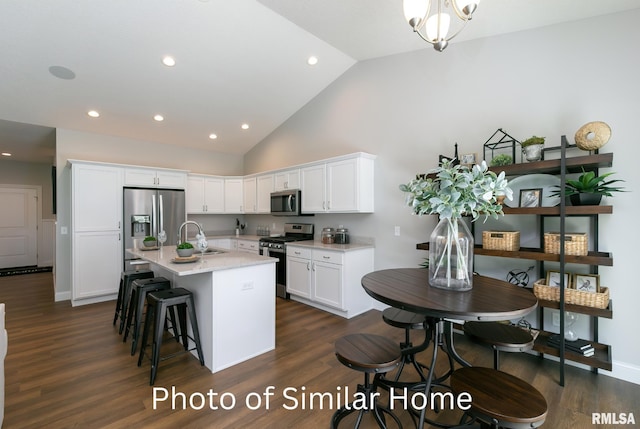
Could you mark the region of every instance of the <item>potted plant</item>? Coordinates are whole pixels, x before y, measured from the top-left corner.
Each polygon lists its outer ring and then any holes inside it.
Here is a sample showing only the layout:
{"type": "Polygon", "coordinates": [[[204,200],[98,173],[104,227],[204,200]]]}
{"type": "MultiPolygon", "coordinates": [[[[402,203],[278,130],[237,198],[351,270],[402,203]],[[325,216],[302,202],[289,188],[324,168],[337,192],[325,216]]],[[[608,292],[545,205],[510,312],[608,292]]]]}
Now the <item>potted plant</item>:
{"type": "MultiPolygon", "coordinates": [[[[573,180],[567,179],[565,184],[564,195],[569,197],[572,205],[576,206],[583,205],[599,205],[603,196],[612,196],[612,192],[624,192],[623,187],[611,186],[612,184],[625,181],[620,179],[612,180],[607,180],[608,177],[615,173],[611,172],[598,176],[592,171],[585,172],[583,167],[583,173],[579,176],[577,180],[573,180]]],[[[553,197],[561,196],[561,190],[559,189],[551,193],[553,197]]]]}
{"type": "Polygon", "coordinates": [[[542,156],[542,148],[545,141],[545,137],[539,137],[535,135],[521,142],[522,151],[525,156],[526,160],[530,162],[535,161],[539,161],[542,156]]]}
{"type": "Polygon", "coordinates": [[[440,221],[430,236],[429,257],[429,284],[435,287],[462,291],[472,289],[473,237],[465,223],[461,220],[461,216],[471,216],[474,221],[482,215],[497,218],[499,214],[503,214],[502,207],[497,201],[498,197],[503,195],[512,200],[512,191],[509,187],[503,171],[498,175],[489,170],[485,161],[470,168],[454,164],[449,160],[444,160],[440,167],[431,171],[430,175],[418,177],[407,184],[400,185],[400,190],[407,193],[407,203],[416,215],[439,214],[440,221]]]}
{"type": "Polygon", "coordinates": [[[490,166],[495,167],[509,165],[513,163],[513,159],[510,155],[504,154],[499,154],[491,160],[490,165],[490,166]]]}
{"type": "Polygon", "coordinates": [[[156,247],[157,243],[157,241],[155,237],[151,236],[146,236],[143,241],[144,246],[147,247],[156,247]]]}
{"type": "Polygon", "coordinates": [[[193,255],[194,249],[193,245],[191,243],[187,242],[181,242],[176,248],[177,254],[181,257],[190,257],[193,255]]]}

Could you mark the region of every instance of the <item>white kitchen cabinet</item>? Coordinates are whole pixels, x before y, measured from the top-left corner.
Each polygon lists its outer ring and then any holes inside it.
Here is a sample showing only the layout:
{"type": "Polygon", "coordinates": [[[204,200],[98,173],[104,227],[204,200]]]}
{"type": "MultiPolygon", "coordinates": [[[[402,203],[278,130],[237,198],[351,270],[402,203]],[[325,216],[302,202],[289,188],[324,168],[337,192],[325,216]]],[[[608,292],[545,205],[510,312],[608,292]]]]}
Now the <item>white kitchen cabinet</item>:
{"type": "Polygon", "coordinates": [[[257,205],[256,213],[270,213],[271,209],[271,200],[270,198],[271,194],[274,190],[274,174],[268,174],[256,177],[256,207],[257,205]]]}
{"type": "Polygon", "coordinates": [[[187,213],[191,214],[224,213],[224,178],[220,177],[200,175],[189,175],[187,180],[186,203],[187,213]]]}
{"type": "Polygon", "coordinates": [[[242,252],[250,253],[259,254],[259,243],[258,241],[250,240],[237,239],[237,245],[236,243],[237,248],[237,251],[242,252]]]}
{"type": "Polygon", "coordinates": [[[127,167],[124,171],[124,186],[136,186],[153,187],[179,189],[185,189],[187,182],[187,175],[186,171],[157,169],[149,168],[143,168],[127,167]]]}
{"type": "Polygon", "coordinates": [[[70,161],[72,178],[71,213],[71,296],[73,306],[113,299],[118,290],[122,266],[122,196],[123,168],[88,162],[70,161]]]}
{"type": "Polygon", "coordinates": [[[372,301],[361,286],[360,281],[365,274],[373,271],[374,256],[372,248],[362,248],[346,251],[338,251],[305,247],[300,247],[290,244],[287,248],[287,291],[293,299],[347,318],[360,314],[372,308],[372,301]]]}
{"type": "Polygon", "coordinates": [[[311,250],[302,248],[293,248],[287,246],[286,269],[286,288],[288,293],[292,295],[304,298],[311,299],[311,286],[312,282],[311,269],[312,264],[311,257],[311,250]]]}
{"type": "Polygon", "coordinates": [[[291,189],[300,189],[300,169],[296,168],[277,172],[274,175],[274,191],[281,191],[291,189]]]}
{"type": "Polygon", "coordinates": [[[369,213],[374,211],[374,157],[359,155],[337,160],[310,165],[300,169],[301,185],[302,213],[348,213],[352,212],[363,213],[369,213]]]}
{"type": "Polygon", "coordinates": [[[243,208],[244,201],[243,200],[243,178],[239,177],[234,178],[224,178],[224,212],[226,213],[239,214],[244,213],[243,208]]]}
{"type": "Polygon", "coordinates": [[[257,213],[257,181],[256,177],[245,177],[243,181],[243,213],[257,213]]]}
{"type": "MultiPolygon", "coordinates": [[[[228,250],[232,250],[232,241],[236,242],[235,241],[235,239],[227,238],[216,238],[212,239],[207,239],[209,246],[209,247],[220,248],[228,250]]],[[[233,247],[233,250],[235,250],[235,247],[233,247]]]]}

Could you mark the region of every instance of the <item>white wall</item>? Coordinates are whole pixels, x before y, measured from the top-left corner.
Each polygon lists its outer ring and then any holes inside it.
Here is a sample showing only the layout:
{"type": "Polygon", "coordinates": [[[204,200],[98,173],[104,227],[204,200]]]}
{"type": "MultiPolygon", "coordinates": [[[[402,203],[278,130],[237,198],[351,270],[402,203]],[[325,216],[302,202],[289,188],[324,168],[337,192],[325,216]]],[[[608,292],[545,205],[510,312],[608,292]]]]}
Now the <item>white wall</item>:
{"type": "MultiPolygon", "coordinates": [[[[461,153],[482,152],[482,144],[500,127],[521,141],[534,134],[547,137],[549,145],[559,144],[561,135],[567,135],[571,141],[576,130],[585,123],[598,120],[607,122],[612,127],[612,138],[601,152],[614,152],[614,169],[630,190],[640,189],[640,177],[635,169],[640,158],[636,121],[640,83],[637,77],[640,61],[634,41],[640,40],[638,10],[583,21],[462,43],[452,43],[443,54],[430,49],[358,63],[244,157],[246,174],[357,151],[376,153],[376,213],[371,215],[324,215],[313,218],[316,227],[343,224],[355,235],[376,237],[376,269],[417,266],[426,254],[415,249],[416,243],[427,241],[435,222],[434,218],[412,216],[397,185],[435,166],[438,154],[453,154],[453,143],[459,143],[461,153]],[[393,233],[395,225],[401,227],[401,237],[395,237],[393,233]]],[[[635,279],[634,254],[640,235],[636,218],[638,196],[631,192],[614,197],[614,214],[601,217],[600,230],[601,250],[613,253],[614,267],[600,269],[602,284],[610,287],[614,306],[614,319],[600,319],[600,340],[613,346],[614,372],[601,371],[640,384],[640,345],[633,320],[640,302],[640,290],[630,279],[635,279]]],[[[512,269],[512,260],[504,259],[505,266],[512,269]]]]}
{"type": "Polygon", "coordinates": [[[70,299],[71,268],[71,235],[60,235],[60,227],[70,227],[71,183],[70,170],[67,165],[67,159],[76,159],[136,165],[142,165],[187,170],[195,173],[229,175],[242,174],[243,166],[242,156],[224,154],[150,142],[62,129],[58,129],[56,137],[56,161],[58,178],[57,183],[58,203],[56,243],[56,271],[55,278],[56,300],[70,299]]]}

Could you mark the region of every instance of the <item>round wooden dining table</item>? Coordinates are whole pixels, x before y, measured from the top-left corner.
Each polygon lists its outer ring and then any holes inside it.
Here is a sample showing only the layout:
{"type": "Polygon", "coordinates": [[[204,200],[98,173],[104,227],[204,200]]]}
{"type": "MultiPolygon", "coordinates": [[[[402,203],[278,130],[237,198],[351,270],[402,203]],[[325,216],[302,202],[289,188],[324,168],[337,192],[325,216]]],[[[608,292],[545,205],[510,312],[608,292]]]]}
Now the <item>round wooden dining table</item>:
{"type": "MultiPolygon", "coordinates": [[[[426,329],[424,343],[407,350],[402,353],[416,353],[427,349],[430,343],[434,345],[426,381],[417,382],[426,397],[432,388],[432,383],[439,384],[453,372],[453,360],[464,366],[471,366],[457,352],[453,344],[452,324],[451,320],[497,321],[510,320],[522,317],[534,310],[538,304],[537,297],[530,291],[504,281],[478,275],[473,275],[473,288],[467,291],[459,291],[447,290],[430,286],[428,280],[429,270],[422,268],[400,268],[375,271],[364,276],[361,282],[364,289],[371,297],[393,307],[425,315],[432,329],[426,329]],[[445,352],[449,361],[450,369],[448,373],[436,379],[434,370],[439,347],[445,352]]],[[[424,428],[427,406],[421,410],[418,428],[424,428]]],[[[394,384],[390,382],[387,387],[394,388],[394,384]]]]}

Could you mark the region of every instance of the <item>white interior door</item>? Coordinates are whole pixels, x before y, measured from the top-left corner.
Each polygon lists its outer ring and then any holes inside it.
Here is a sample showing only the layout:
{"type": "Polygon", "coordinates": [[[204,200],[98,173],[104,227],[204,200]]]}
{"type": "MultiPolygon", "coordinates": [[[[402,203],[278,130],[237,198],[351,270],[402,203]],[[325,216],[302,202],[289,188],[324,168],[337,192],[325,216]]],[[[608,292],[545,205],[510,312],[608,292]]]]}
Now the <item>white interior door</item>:
{"type": "Polygon", "coordinates": [[[0,268],[5,268],[37,265],[37,189],[19,188],[6,188],[0,187],[0,268]]]}

